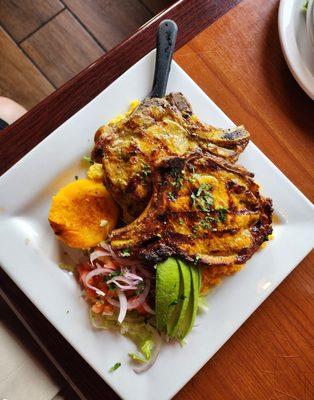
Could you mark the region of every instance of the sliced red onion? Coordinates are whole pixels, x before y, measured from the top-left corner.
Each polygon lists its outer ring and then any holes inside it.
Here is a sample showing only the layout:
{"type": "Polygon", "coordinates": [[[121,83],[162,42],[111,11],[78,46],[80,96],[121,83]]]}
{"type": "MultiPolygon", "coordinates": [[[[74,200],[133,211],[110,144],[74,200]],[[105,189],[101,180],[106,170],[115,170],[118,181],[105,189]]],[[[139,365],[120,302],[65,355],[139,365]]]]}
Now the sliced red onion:
{"type": "Polygon", "coordinates": [[[160,351],[162,343],[162,341],[161,337],[155,329],[150,326],[150,328],[153,332],[154,336],[154,341],[155,345],[150,358],[149,362],[139,365],[141,366],[135,367],[132,369],[138,374],[142,373],[146,371],[152,367],[156,360],[160,351]]]}
{"type": "Polygon", "coordinates": [[[155,314],[157,313],[148,305],[146,301],[143,303],[143,307],[145,311],[149,313],[154,315],[155,314]]]}
{"type": "Polygon", "coordinates": [[[109,272],[112,272],[112,270],[105,268],[95,268],[97,269],[92,269],[85,277],[85,285],[89,288],[93,290],[95,290],[96,293],[101,296],[106,296],[106,293],[99,289],[97,287],[90,284],[89,285],[89,280],[98,275],[104,275],[109,272]]]}
{"type": "Polygon", "coordinates": [[[127,278],[123,276],[117,276],[107,281],[107,285],[113,283],[117,285],[120,288],[124,290],[133,290],[137,289],[137,286],[140,281],[135,281],[127,278]],[[125,283],[127,285],[123,285],[119,282],[125,283]]]}
{"type": "Polygon", "coordinates": [[[128,303],[128,309],[132,309],[136,308],[143,303],[146,299],[149,292],[150,286],[150,282],[151,281],[147,280],[143,291],[137,298],[129,300],[128,303]]]}
{"type": "Polygon", "coordinates": [[[118,317],[118,322],[121,323],[122,323],[126,315],[127,311],[127,300],[126,296],[124,292],[120,290],[118,290],[118,294],[120,306],[119,316],[118,317]]]}
{"type": "Polygon", "coordinates": [[[127,279],[128,278],[135,280],[143,281],[143,278],[138,275],[134,274],[136,273],[125,272],[124,275],[127,279]]]}
{"type": "Polygon", "coordinates": [[[104,270],[104,271],[108,273],[112,273],[115,269],[110,266],[106,264],[102,265],[96,262],[95,264],[96,268],[100,268],[104,270]]]}
{"type": "Polygon", "coordinates": [[[135,290],[136,288],[136,286],[124,285],[120,284],[119,282],[115,281],[114,284],[115,282],[116,286],[122,290],[135,290]]]}
{"type": "MultiPolygon", "coordinates": [[[[127,309],[130,310],[137,308],[140,305],[144,302],[148,294],[150,287],[150,282],[148,279],[146,282],[146,285],[143,291],[140,295],[135,297],[135,298],[128,300],[127,309]]],[[[118,301],[109,297],[108,296],[107,300],[109,303],[115,307],[119,307],[120,306],[118,301]]]]}
{"type": "Polygon", "coordinates": [[[90,262],[93,266],[94,261],[99,258],[102,257],[106,256],[110,256],[110,254],[111,253],[100,250],[97,250],[93,251],[90,255],[90,262]]]}
{"type": "Polygon", "coordinates": [[[138,261],[134,260],[131,260],[127,258],[120,257],[117,255],[116,255],[109,244],[104,242],[101,242],[100,245],[104,250],[109,252],[111,257],[120,265],[122,266],[126,266],[137,265],[138,261]]]}

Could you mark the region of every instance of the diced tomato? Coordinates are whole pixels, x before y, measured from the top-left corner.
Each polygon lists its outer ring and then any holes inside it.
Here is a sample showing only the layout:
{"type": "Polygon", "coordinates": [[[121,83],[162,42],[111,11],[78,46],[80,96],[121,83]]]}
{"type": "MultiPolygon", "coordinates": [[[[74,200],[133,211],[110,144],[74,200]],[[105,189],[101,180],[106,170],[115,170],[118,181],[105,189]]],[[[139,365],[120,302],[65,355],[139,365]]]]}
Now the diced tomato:
{"type": "Polygon", "coordinates": [[[96,302],[92,307],[92,311],[97,314],[99,314],[103,312],[104,307],[104,303],[100,301],[96,301],[96,302]]]}
{"type": "Polygon", "coordinates": [[[149,314],[144,308],[144,306],[145,302],[141,304],[135,309],[140,313],[138,314],[145,315],[149,314]]]}

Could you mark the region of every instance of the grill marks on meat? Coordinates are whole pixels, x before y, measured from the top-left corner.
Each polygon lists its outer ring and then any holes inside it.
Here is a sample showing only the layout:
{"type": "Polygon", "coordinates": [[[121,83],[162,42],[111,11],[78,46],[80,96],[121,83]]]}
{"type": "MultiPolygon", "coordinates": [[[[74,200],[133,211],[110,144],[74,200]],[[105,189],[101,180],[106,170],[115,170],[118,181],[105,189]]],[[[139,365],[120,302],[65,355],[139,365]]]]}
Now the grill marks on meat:
{"type": "Polygon", "coordinates": [[[195,153],[185,157],[171,157],[162,161],[153,173],[153,191],[150,201],[145,210],[136,220],[126,227],[113,231],[109,240],[113,249],[118,251],[127,248],[134,254],[138,255],[148,261],[155,263],[170,256],[179,256],[190,262],[212,265],[228,265],[241,264],[248,260],[272,231],[272,203],[270,199],[264,198],[260,195],[258,186],[252,179],[253,175],[244,169],[216,156],[195,153]]]}
{"type": "Polygon", "coordinates": [[[94,161],[103,163],[105,174],[105,184],[117,202],[123,209],[125,222],[130,222],[140,215],[146,206],[151,196],[152,190],[151,170],[164,159],[170,156],[183,156],[198,151],[205,154],[211,154],[222,157],[231,162],[236,161],[239,155],[245,148],[249,140],[249,134],[243,127],[227,130],[218,129],[203,123],[192,113],[191,106],[181,93],[173,93],[163,98],[145,99],[135,110],[120,121],[101,128],[96,132],[94,149],[91,155],[94,161]]]}

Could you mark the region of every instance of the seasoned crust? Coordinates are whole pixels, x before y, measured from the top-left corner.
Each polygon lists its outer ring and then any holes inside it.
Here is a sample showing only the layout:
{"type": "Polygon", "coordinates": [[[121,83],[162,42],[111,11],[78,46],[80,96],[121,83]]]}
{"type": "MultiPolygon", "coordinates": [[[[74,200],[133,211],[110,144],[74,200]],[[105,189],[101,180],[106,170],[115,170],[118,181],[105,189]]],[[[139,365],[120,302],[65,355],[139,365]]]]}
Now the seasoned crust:
{"type": "Polygon", "coordinates": [[[172,93],[164,98],[147,98],[130,114],[121,120],[98,130],[95,136],[95,144],[92,155],[94,161],[103,163],[105,174],[105,184],[118,204],[123,208],[126,223],[141,215],[151,196],[152,188],[151,170],[165,158],[172,156],[184,156],[196,151],[200,151],[206,154],[213,154],[224,158],[231,162],[236,161],[239,155],[245,148],[249,140],[249,133],[242,127],[226,130],[215,128],[201,122],[192,112],[191,106],[181,93],[172,93]]]}
{"type": "Polygon", "coordinates": [[[134,254],[150,262],[156,263],[170,256],[179,256],[190,262],[198,263],[202,265],[227,265],[242,264],[248,260],[272,232],[272,203],[270,199],[264,198],[260,195],[258,186],[253,180],[253,174],[244,169],[216,156],[195,153],[185,157],[173,157],[163,160],[155,169],[153,175],[154,184],[152,197],[144,212],[133,222],[124,228],[113,231],[109,239],[112,248],[117,251],[127,248],[134,254]]]}

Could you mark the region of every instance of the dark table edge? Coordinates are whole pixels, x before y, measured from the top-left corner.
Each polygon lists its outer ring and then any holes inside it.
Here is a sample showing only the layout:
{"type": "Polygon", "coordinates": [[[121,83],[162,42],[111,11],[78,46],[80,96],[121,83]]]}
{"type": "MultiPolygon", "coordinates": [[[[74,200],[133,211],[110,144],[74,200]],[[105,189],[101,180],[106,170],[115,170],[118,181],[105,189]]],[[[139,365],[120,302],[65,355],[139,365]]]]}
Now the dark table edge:
{"type": "MultiPolygon", "coordinates": [[[[155,29],[163,18],[173,18],[179,26],[179,32],[176,49],[182,46],[206,28],[230,9],[242,0],[220,0],[219,6],[215,0],[180,0],[172,6],[159,14],[142,27],[134,34],[102,57],[41,102],[21,118],[3,131],[0,135],[0,176],[59,126],[89,102],[123,73],[155,47],[155,29]]],[[[0,268],[1,295],[49,358],[82,399],[115,399],[119,398],[113,391],[40,312],[4,271],[0,268]]]]}

